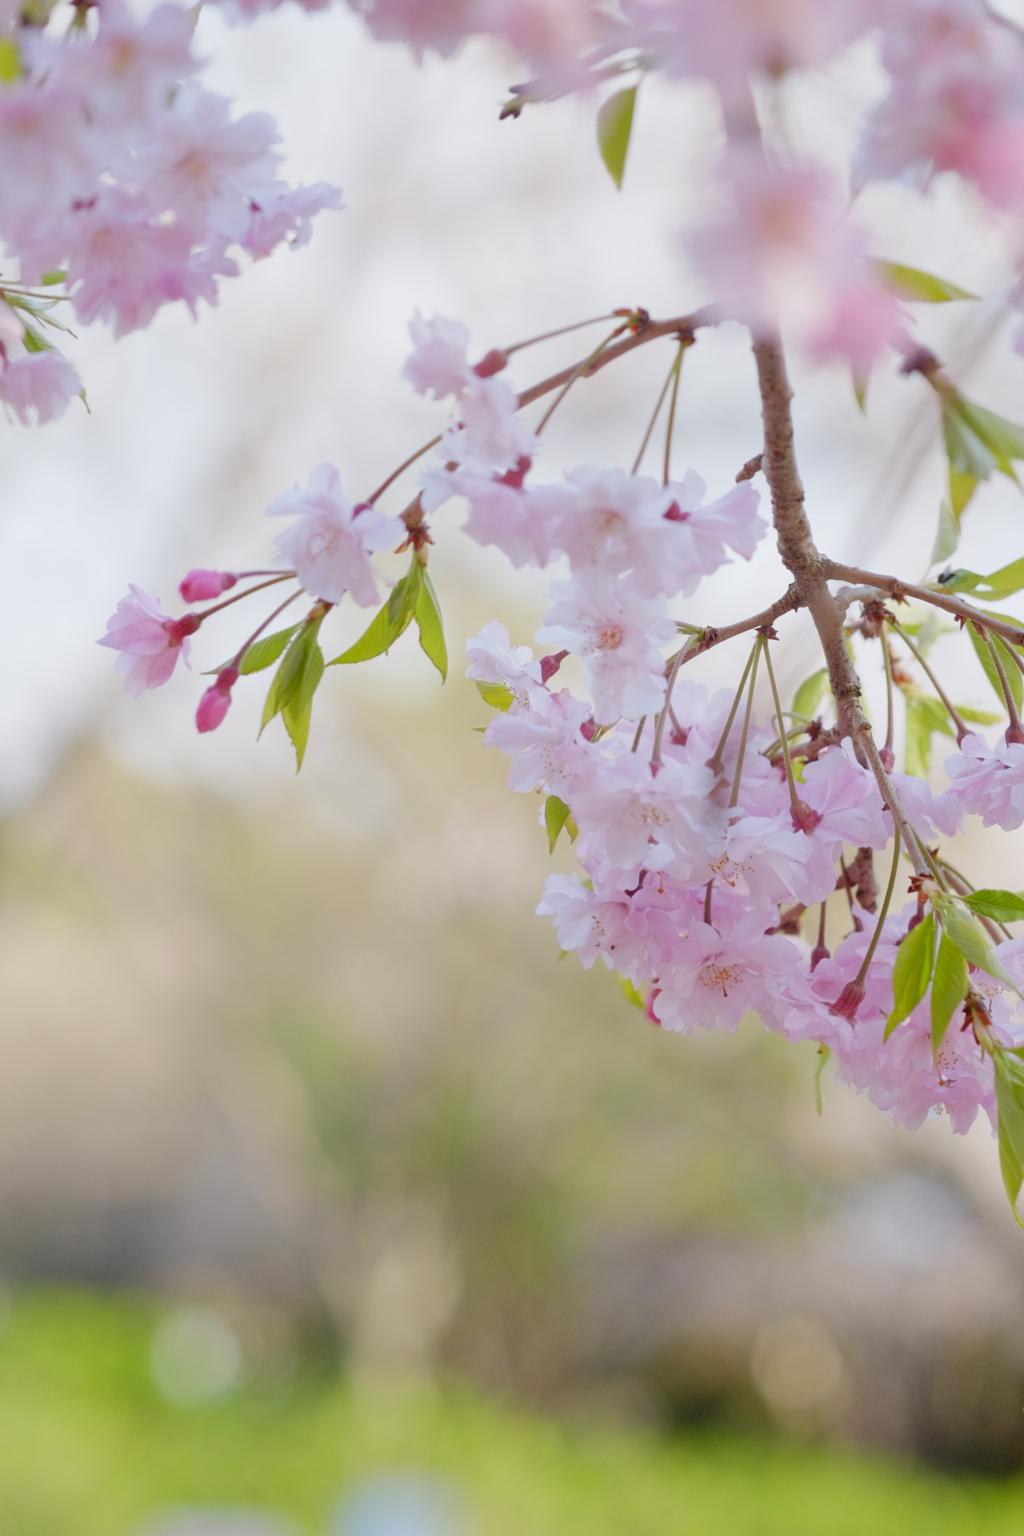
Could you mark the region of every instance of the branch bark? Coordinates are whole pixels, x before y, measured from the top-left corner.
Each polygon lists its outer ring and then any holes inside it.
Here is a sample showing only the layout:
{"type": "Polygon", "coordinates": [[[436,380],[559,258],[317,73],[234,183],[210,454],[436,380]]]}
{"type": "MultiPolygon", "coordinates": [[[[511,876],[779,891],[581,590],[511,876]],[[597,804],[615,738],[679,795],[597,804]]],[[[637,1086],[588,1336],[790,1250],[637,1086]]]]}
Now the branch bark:
{"type": "Polygon", "coordinates": [[[606,348],[580,372],[578,364],[566,368],[523,391],[518,398],[518,408],[522,408],[568,383],[575,376],[582,378],[591,377],[606,366],[632,351],[652,341],[667,337],[693,338],[697,329],[718,324],[724,316],[718,306],[708,306],[690,314],[663,321],[648,320],[637,332],[606,348]]]}
{"type": "Polygon", "coordinates": [[[824,558],[822,565],[827,579],[844,581],[870,588],[899,600],[910,597],[939,608],[965,622],[969,622],[998,635],[1013,645],[1024,646],[1024,630],[976,608],[961,598],[904,582],[893,576],[871,572],[824,558]]]}

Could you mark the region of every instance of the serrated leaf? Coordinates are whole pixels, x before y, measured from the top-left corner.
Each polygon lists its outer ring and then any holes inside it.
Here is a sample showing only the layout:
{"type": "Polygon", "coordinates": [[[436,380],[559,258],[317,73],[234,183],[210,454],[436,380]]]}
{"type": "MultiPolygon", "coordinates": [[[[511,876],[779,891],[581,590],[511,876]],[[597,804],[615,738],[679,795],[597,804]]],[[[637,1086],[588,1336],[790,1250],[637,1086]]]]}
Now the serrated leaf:
{"type": "Polygon", "coordinates": [[[296,631],[301,626],[297,624],[255,641],[245,653],[239,666],[240,674],[247,675],[263,670],[273,664],[282,653],[296,631]]]}
{"type": "MultiPolygon", "coordinates": [[[[973,624],[969,623],[965,626],[973,647],[991,686],[1000,704],[1005,705],[1002,686],[988,647],[983,637],[978,633],[973,624]]],[[[1024,698],[1024,686],[1019,669],[1010,654],[1008,646],[1000,638],[993,636],[993,642],[1000,652],[1010,689],[1019,708],[1024,698]]]]}
{"type": "Polygon", "coordinates": [[[387,605],[388,616],[393,625],[405,628],[411,620],[416,608],[425,572],[424,567],[414,552],[407,575],[397,582],[390,595],[387,605]]]}
{"type": "Polygon", "coordinates": [[[319,645],[314,643],[309,649],[300,681],[295,691],[281,710],[282,718],[296,753],[296,772],[300,770],[305,756],[311,721],[312,699],[325,671],[324,657],[319,645]]]}
{"type": "Polygon", "coordinates": [[[1024,919],[1024,898],[1012,892],[996,889],[984,889],[973,892],[964,898],[965,904],[976,913],[1001,923],[1005,923],[1024,919]]]}
{"type": "Polygon", "coordinates": [[[958,546],[960,534],[959,521],[948,501],[943,501],[940,505],[938,524],[929,564],[938,564],[950,558],[958,546]]]}
{"type": "Polygon", "coordinates": [[[1017,1208],[1017,1202],[1024,1179],[1024,1064],[1015,1053],[998,1049],[994,1054],[995,1083],[997,1107],[1000,1168],[1011,1209],[1019,1225],[1024,1225],[1017,1208]]]}
{"type": "Polygon", "coordinates": [[[969,975],[967,962],[954,940],[944,930],[940,940],[932,981],[931,1012],[931,1037],[933,1054],[939,1050],[955,1009],[965,998],[969,983],[969,975]]]}
{"type": "Polygon", "coordinates": [[[553,852],[558,838],[562,830],[567,824],[571,816],[570,807],[557,796],[549,795],[545,801],[544,810],[544,820],[549,842],[549,851],[553,852]]]}
{"type": "Polygon", "coordinates": [[[646,1013],[646,1005],[643,997],[637,988],[628,978],[620,976],[619,980],[621,989],[627,1001],[633,1006],[646,1013]]]}
{"type": "Polygon", "coordinates": [[[827,688],[828,676],[826,669],[821,669],[806,679],[798,688],[793,700],[792,713],[808,720],[812,718],[827,688]]]}
{"type": "Polygon", "coordinates": [[[319,674],[323,669],[323,659],[317,643],[318,633],[323,621],[323,613],[311,621],[304,621],[299,627],[286,651],[268,692],[261,723],[261,732],[274,717],[307,693],[307,677],[311,668],[315,670],[317,665],[311,658],[314,651],[320,656],[319,674]]]}
{"type": "Polygon", "coordinates": [[[439,604],[433,584],[425,568],[415,608],[415,616],[417,621],[421,648],[440,673],[443,683],[447,678],[448,658],[439,604]]]}
{"type": "Polygon", "coordinates": [[[636,86],[615,93],[602,104],[597,116],[597,136],[599,148],[603,161],[617,188],[621,190],[633,124],[637,90],[636,86]]]}
{"type": "Polygon", "coordinates": [[[893,974],[894,1007],[887,1020],[884,1036],[886,1040],[892,1032],[918,1005],[925,995],[935,966],[935,946],[936,928],[934,916],[930,911],[918,925],[909,931],[900,944],[897,952],[893,974]]]}
{"type": "Polygon", "coordinates": [[[502,712],[507,712],[514,701],[514,696],[510,689],[504,684],[475,680],[475,685],[485,703],[502,712]]]}
{"type": "Polygon", "coordinates": [[[948,281],[915,267],[888,261],[878,261],[873,264],[885,284],[902,299],[915,302],[940,303],[963,300],[976,300],[978,296],[948,281]]]}
{"type": "Polygon", "coordinates": [[[996,979],[1012,991],[1018,991],[1016,984],[1003,967],[995,955],[988,937],[974,916],[950,904],[942,909],[941,919],[943,928],[968,962],[996,979]]]}
{"type": "Polygon", "coordinates": [[[331,660],[327,665],[353,664],[371,659],[386,652],[407,627],[411,619],[411,613],[399,625],[392,622],[389,612],[389,604],[385,603],[361,637],[345,652],[331,660]]]}

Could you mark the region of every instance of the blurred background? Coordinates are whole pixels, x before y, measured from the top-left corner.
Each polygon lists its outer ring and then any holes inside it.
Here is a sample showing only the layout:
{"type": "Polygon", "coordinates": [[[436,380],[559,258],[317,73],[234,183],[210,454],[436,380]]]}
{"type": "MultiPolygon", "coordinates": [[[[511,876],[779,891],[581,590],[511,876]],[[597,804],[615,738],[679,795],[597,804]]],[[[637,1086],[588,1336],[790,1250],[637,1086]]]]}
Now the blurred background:
{"type": "MultiPolygon", "coordinates": [[[[835,1532],[1020,1530],[1024,1502],[1024,1241],[1006,1207],[987,1123],[956,1139],[941,1119],[910,1136],[824,1074],[822,1115],[815,1112],[815,1048],[789,1049],[750,1019],[735,1036],[663,1037],[599,970],[584,974],[533,912],[546,873],[572,867],[570,851],[549,856],[535,800],[506,792],[506,765],[473,734],[489,717],[459,662],[465,637],[496,616],[528,642],[543,610],[543,580],[460,538],[455,508],[440,515],[432,561],[454,665],[445,689],[409,637],[386,659],[327,677],[301,778],[278,722],[255,744],[263,690],[254,678],[214,737],[194,733],[199,677],[181,671],[163,691],[128,701],[94,641],[131,579],[170,601],[186,568],[265,564],[269,499],[328,458],[357,500],[445,419],[399,380],[412,310],[464,318],[479,351],[625,304],[681,314],[706,297],[686,263],[680,230],[707,202],[703,172],[718,143],[703,94],[644,84],[624,192],[616,193],[596,154],[592,102],[568,101],[498,122],[515,64],[483,48],[418,69],[401,49],[370,46],[352,16],[278,14],[238,33],[202,16],[215,81],[247,108],[274,110],[287,139],[289,179],[339,181],[349,210],[321,217],[312,247],[255,266],[198,325],[174,313],[120,344],[90,333],[76,347],[93,414],[0,436],[0,619],[8,661],[0,762],[0,1498],[4,1536],[456,1536],[460,1533],[835,1532]]],[[[921,577],[944,474],[925,386],[880,370],[862,415],[841,369],[798,369],[798,431],[812,517],[830,554],[921,577]]],[[[923,203],[891,188],[862,201],[880,256],[921,265],[989,298],[922,315],[922,332],[982,403],[1020,419],[1022,363],[1009,348],[1001,242],[966,195],[942,185],[923,203]]],[[[761,441],[744,337],[725,328],[686,357],[677,454],[720,494],[761,441]]],[[[651,348],[579,389],[557,417],[542,467],[631,461],[668,363],[651,348]]],[[[881,80],[867,50],[774,102],[780,134],[814,121],[814,150],[840,166],[881,80]]],[[[703,586],[687,618],[724,623],[765,605],[786,583],[767,547],[703,586]]],[[[1004,481],[981,491],[956,562],[987,572],[1019,553],[1020,495],[1004,481]]],[[[1020,887],[1021,838],[969,839],[963,859],[976,881],[1020,887]]],[[[985,680],[953,637],[935,651],[956,698],[986,707],[985,680]]],[[[517,359],[519,386],[582,354],[572,338],[517,359]]],[[[195,648],[197,669],[218,663],[257,621],[247,613],[195,648]]],[[[819,665],[798,617],[781,664],[792,686],[819,665]]],[[[738,668],[725,647],[699,664],[713,686],[738,668]]],[[[333,616],[337,653],[366,616],[333,616]]]]}

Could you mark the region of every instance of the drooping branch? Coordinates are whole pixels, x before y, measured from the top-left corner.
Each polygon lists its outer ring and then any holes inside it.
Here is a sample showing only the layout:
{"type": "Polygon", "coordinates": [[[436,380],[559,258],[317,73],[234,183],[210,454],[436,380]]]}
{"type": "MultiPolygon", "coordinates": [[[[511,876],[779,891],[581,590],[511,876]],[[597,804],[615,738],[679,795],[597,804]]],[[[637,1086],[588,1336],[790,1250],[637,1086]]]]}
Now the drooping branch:
{"type": "Polygon", "coordinates": [[[801,603],[797,587],[794,582],[780,598],[763,611],[746,619],[721,628],[707,627],[682,653],[682,665],[714,647],[747,632],[771,626],[776,619],[799,608],[801,603]]]}
{"type": "Polygon", "coordinates": [[[663,321],[646,320],[630,335],[604,349],[581,369],[578,364],[566,368],[523,391],[519,396],[519,408],[523,408],[564,385],[575,377],[591,377],[606,366],[639,347],[656,340],[673,336],[692,340],[697,329],[719,324],[723,316],[720,307],[711,305],[687,315],[663,321]]]}
{"type": "Polygon", "coordinates": [[[763,469],[771,495],[773,519],[780,556],[792,574],[800,605],[809,610],[820,640],[837,711],[840,735],[850,737],[860,760],[872,770],[917,874],[927,874],[927,865],[898,794],[881,759],[867,719],[860,704],[860,684],[843,636],[844,609],[829,589],[828,582],[834,575],[833,566],[817,550],[804,506],[804,494],[796,460],[791,405],[792,395],[781,345],[777,338],[760,338],[753,343],[761,394],[764,429],[763,469]]]}
{"type": "Polygon", "coordinates": [[[824,573],[828,579],[848,582],[873,589],[898,601],[910,598],[935,606],[961,620],[998,635],[1013,645],[1024,646],[1024,629],[982,611],[955,595],[940,592],[903,581],[895,577],[824,559],[822,565],[824,573]]]}

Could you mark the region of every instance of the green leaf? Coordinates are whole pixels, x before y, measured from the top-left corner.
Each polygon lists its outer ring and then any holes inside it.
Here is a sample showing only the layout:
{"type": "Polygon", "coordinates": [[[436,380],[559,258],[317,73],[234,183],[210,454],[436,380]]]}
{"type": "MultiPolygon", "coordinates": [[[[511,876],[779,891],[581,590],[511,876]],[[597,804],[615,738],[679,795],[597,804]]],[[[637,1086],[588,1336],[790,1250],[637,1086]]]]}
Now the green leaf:
{"type": "Polygon", "coordinates": [[[401,636],[411,620],[411,613],[399,624],[392,623],[388,603],[386,603],[373,619],[365,632],[348,650],[330,661],[327,665],[352,664],[371,659],[388,651],[395,640],[401,636]]]}
{"type": "Polygon", "coordinates": [[[927,777],[930,770],[931,756],[931,737],[934,731],[949,735],[954,734],[947,711],[940,701],[932,696],[918,693],[907,693],[905,700],[906,707],[905,772],[918,777],[927,777]]]}
{"type": "Polygon", "coordinates": [[[884,1038],[888,1038],[891,1033],[917,1006],[925,996],[935,965],[935,949],[936,927],[933,913],[929,912],[919,924],[908,932],[898,947],[893,974],[894,1006],[886,1024],[884,1038]]]}
{"type": "Polygon", "coordinates": [[[942,303],[959,300],[976,300],[978,296],[946,280],[914,267],[887,261],[876,261],[874,265],[883,282],[902,299],[915,302],[942,303]]]}
{"type": "Polygon", "coordinates": [[[308,650],[306,661],[298,686],[281,710],[282,718],[296,752],[296,772],[300,770],[304,759],[310,728],[313,697],[325,670],[324,657],[319,645],[314,642],[308,650]]]}
{"type": "Polygon", "coordinates": [[[414,552],[407,575],[397,582],[390,595],[387,606],[388,615],[393,625],[400,625],[403,630],[410,621],[415,611],[425,571],[418,555],[414,552]]]}
{"type": "Polygon", "coordinates": [[[978,477],[968,474],[963,474],[955,471],[951,465],[948,476],[951,510],[955,517],[959,519],[972,497],[977,487],[978,477]]]}
{"type": "MultiPolygon", "coordinates": [[[[1002,687],[987,644],[972,624],[968,623],[965,627],[976,654],[1000,704],[1005,705],[1002,687]]],[[[1024,701],[1024,684],[1019,670],[1009,651],[1007,643],[993,635],[993,642],[999,651],[1007,677],[1011,692],[1018,706],[1024,701]]]]}
{"type": "Polygon", "coordinates": [[[1017,1202],[1024,1177],[1024,1064],[1014,1052],[997,1050],[994,1055],[1000,1165],[1004,1184],[1011,1208],[1019,1225],[1024,1225],[1017,1210],[1017,1202]]]}
{"type": "Polygon", "coordinates": [[[999,601],[1024,589],[1024,557],[1005,566],[988,576],[977,577],[971,590],[978,599],[986,602],[999,601]]]}
{"type": "Polygon", "coordinates": [[[827,1045],[821,1044],[818,1051],[819,1059],[814,1078],[816,1111],[820,1117],[823,1113],[821,1081],[823,1071],[831,1055],[831,1050],[827,1045]]]}
{"type": "Polygon", "coordinates": [[[995,955],[988,937],[974,916],[951,904],[943,904],[941,919],[944,930],[970,964],[992,976],[1012,991],[1018,991],[1016,984],[1003,967],[995,955]]]}
{"type": "Polygon", "coordinates": [[[958,546],[960,534],[959,521],[948,501],[944,500],[940,505],[938,525],[929,564],[939,564],[952,556],[958,546]]]}
{"type": "Polygon", "coordinates": [[[514,701],[514,696],[510,689],[504,684],[475,680],[475,686],[486,704],[502,712],[507,712],[514,701]]]}
{"type": "Polygon", "coordinates": [[[443,683],[447,678],[448,658],[440,610],[435,588],[425,568],[415,608],[415,615],[418,625],[421,648],[440,673],[443,683]]]}
{"type": "Polygon", "coordinates": [[[635,86],[615,93],[602,104],[597,117],[597,139],[602,159],[617,188],[621,189],[633,124],[637,90],[635,86]]]}
{"type": "Polygon", "coordinates": [[[967,705],[959,704],[955,707],[963,719],[968,722],[988,725],[997,723],[1003,719],[1005,715],[983,711],[967,705]]]}
{"type": "Polygon", "coordinates": [[[260,671],[272,665],[282,653],[293,635],[300,626],[297,624],[255,641],[245,653],[239,666],[240,673],[246,675],[260,671]]]}
{"type": "Polygon", "coordinates": [[[549,851],[553,852],[558,838],[563,828],[567,826],[571,816],[570,807],[557,796],[549,795],[545,801],[544,810],[544,820],[549,842],[549,851]]]}
{"type": "Polygon", "coordinates": [[[43,274],[41,281],[41,286],[52,286],[61,284],[65,282],[67,278],[67,272],[62,269],[57,269],[43,274]]]}
{"type": "Polygon", "coordinates": [[[969,983],[968,964],[954,940],[944,931],[940,940],[932,983],[931,1012],[931,1033],[933,1054],[937,1052],[943,1040],[954,1011],[966,996],[969,983]]]}
{"type": "Polygon", "coordinates": [[[828,676],[826,669],[821,669],[806,679],[798,688],[793,700],[792,714],[808,720],[812,718],[827,688],[828,676]]]}
{"type": "Polygon", "coordinates": [[[272,719],[287,708],[292,709],[297,700],[310,699],[323,671],[323,659],[317,643],[318,634],[324,618],[322,612],[316,619],[303,621],[285,652],[280,666],[270,686],[264,708],[260,733],[272,719]],[[308,680],[317,673],[311,689],[308,680]],[[319,664],[314,658],[314,651],[319,658],[319,664]]]}
{"type": "Polygon", "coordinates": [[[965,903],[972,911],[1001,923],[1005,923],[1024,919],[1024,898],[1012,892],[996,889],[984,889],[973,892],[964,898],[965,903]]]}
{"type": "Polygon", "coordinates": [[[619,980],[622,992],[628,1002],[633,1006],[646,1013],[646,1005],[642,995],[636,987],[628,978],[620,976],[619,980]]]}

